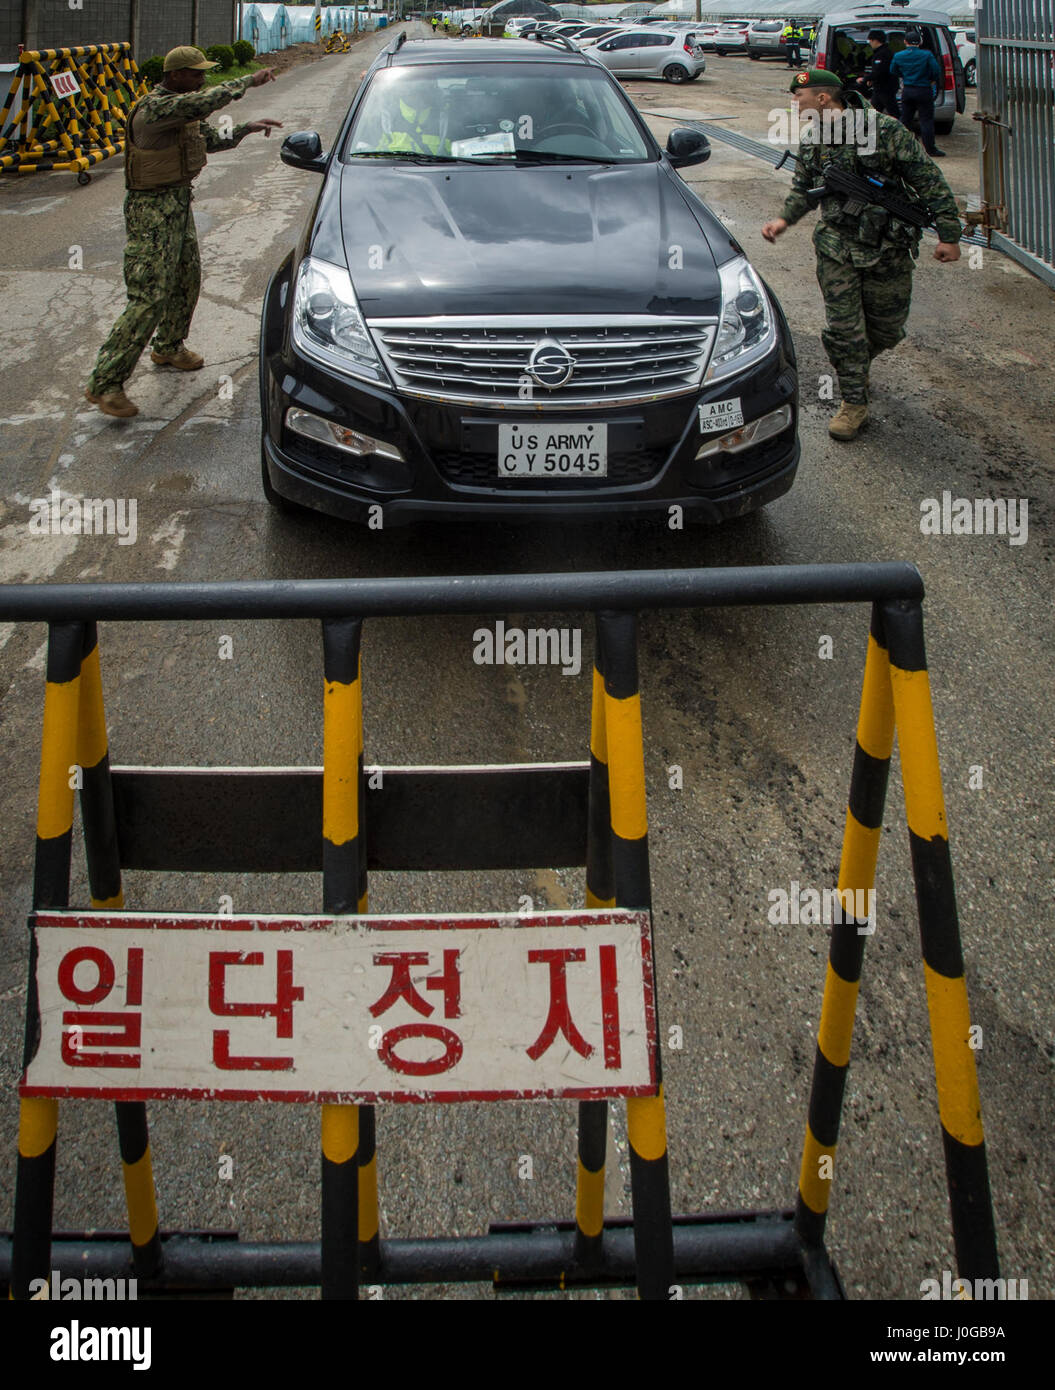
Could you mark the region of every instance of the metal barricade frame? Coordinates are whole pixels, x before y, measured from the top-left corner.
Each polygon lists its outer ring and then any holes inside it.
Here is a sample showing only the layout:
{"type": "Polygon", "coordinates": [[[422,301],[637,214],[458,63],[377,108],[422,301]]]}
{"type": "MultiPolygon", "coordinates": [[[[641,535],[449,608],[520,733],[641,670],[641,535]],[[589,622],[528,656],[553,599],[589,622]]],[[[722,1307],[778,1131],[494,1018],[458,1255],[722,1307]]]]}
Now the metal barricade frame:
{"type": "MultiPolygon", "coordinates": [[[[81,805],[93,909],[122,910],[121,868],[322,869],[325,913],[365,913],[368,863],[448,868],[509,866],[493,821],[518,824],[541,796],[552,810],[547,830],[513,854],[516,868],[544,847],[554,864],[586,864],[588,907],[652,908],[636,639],[639,609],[870,602],[873,609],[837,892],[868,895],[873,888],[894,732],[899,738],[953,1232],[959,1271],[967,1279],[998,1277],[996,1239],[923,633],[921,577],[908,564],[852,564],[551,575],[219,583],[0,586],[0,621],[47,621],[49,632],[33,910],[68,907],[74,795],[67,770],[82,767],[81,805]],[[323,620],[324,758],[319,842],[307,833],[290,844],[265,814],[257,846],[218,835],[222,810],[201,811],[202,786],[223,801],[232,773],[178,769],[110,769],[103,707],[96,622],[307,617],[323,620]],[[373,835],[366,817],[360,646],[364,618],[520,612],[594,610],[597,626],[589,764],[404,771],[393,778],[396,806],[417,795],[424,835],[407,838],[394,814],[373,835]],[[466,857],[449,836],[451,796],[474,823],[493,828],[466,857]],[[197,833],[167,854],[157,820],[193,806],[197,833]]],[[[375,1120],[373,1106],[322,1105],[321,1242],[244,1244],[228,1233],[160,1232],[143,1102],[116,1104],[131,1244],[114,1234],[52,1236],[58,1101],[22,1096],[14,1237],[0,1240],[0,1277],[18,1298],[53,1267],[107,1278],[134,1270],[144,1290],[321,1284],[323,1298],[354,1298],[361,1280],[394,1284],[492,1280],[496,1288],[636,1285],[642,1298],[667,1299],[675,1282],[745,1282],[753,1290],[839,1299],[843,1290],[823,1242],[866,934],[852,917],[833,927],[795,1210],[671,1215],[663,1092],[627,1101],[634,1219],[604,1219],[605,1101],[580,1101],[575,1221],[492,1224],[487,1235],[457,1239],[381,1240],[378,1221],[375,1120]]],[[[258,769],[235,773],[240,801],[249,782],[263,793],[265,809],[284,799],[304,808],[319,792],[319,769],[258,769]]],[[[32,943],[25,1035],[27,1064],[37,1041],[32,943]]]]}

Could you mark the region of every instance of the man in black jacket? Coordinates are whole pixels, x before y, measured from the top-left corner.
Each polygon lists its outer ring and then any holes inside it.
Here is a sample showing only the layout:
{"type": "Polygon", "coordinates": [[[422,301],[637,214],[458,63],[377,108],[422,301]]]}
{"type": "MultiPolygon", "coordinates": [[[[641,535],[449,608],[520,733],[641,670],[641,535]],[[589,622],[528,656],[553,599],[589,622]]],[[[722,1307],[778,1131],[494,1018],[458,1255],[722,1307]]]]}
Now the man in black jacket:
{"type": "Polygon", "coordinates": [[[870,95],[872,105],[876,110],[899,118],[897,95],[898,80],[890,71],[890,64],[893,54],[887,43],[886,32],[875,28],[867,34],[868,42],[873,51],[867,73],[859,79],[857,85],[870,95]]]}

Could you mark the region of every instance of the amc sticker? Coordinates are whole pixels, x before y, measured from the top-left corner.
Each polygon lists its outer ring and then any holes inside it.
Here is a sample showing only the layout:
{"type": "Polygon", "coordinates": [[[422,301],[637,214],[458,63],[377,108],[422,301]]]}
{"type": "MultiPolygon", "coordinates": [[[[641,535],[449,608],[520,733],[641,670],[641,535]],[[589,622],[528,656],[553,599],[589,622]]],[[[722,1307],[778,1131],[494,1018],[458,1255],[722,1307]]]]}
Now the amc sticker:
{"type": "Polygon", "coordinates": [[[737,397],[722,401],[716,401],[699,404],[698,409],[701,432],[713,432],[736,428],[742,426],[744,422],[741,406],[741,398],[737,397]]]}

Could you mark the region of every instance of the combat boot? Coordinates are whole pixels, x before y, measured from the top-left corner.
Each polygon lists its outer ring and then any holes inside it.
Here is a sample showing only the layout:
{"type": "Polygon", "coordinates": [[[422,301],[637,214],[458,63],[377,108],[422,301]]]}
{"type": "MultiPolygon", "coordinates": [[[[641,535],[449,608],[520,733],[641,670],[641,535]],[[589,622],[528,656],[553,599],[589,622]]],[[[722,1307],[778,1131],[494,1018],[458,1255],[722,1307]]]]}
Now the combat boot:
{"type": "Polygon", "coordinates": [[[151,350],[151,361],[158,365],[167,365],[185,371],[197,370],[203,367],[205,361],[201,355],[182,345],[176,353],[160,353],[155,350],[151,350]]]}
{"type": "Polygon", "coordinates": [[[121,388],[96,395],[86,388],[84,393],[87,400],[98,407],[103,414],[119,418],[129,418],[139,414],[138,409],[127,397],[121,388]]]}
{"type": "Polygon", "coordinates": [[[868,420],[868,404],[852,404],[843,400],[838,411],[829,423],[829,433],[832,438],[847,441],[852,440],[868,420]]]}

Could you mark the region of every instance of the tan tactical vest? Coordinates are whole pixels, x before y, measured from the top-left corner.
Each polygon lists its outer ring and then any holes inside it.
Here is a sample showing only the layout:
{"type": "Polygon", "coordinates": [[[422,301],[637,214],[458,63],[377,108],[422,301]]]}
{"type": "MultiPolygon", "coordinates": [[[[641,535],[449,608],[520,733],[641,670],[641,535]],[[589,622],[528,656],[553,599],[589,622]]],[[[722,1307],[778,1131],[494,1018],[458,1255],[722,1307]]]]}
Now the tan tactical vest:
{"type": "Polygon", "coordinates": [[[125,170],[126,188],[137,191],[148,191],[188,186],[207,163],[205,140],[198,120],[189,121],[178,117],[148,123],[141,119],[138,101],[131,110],[126,126],[125,149],[125,170]]]}

